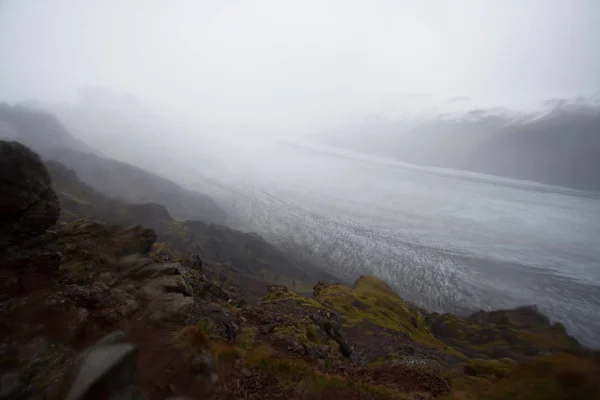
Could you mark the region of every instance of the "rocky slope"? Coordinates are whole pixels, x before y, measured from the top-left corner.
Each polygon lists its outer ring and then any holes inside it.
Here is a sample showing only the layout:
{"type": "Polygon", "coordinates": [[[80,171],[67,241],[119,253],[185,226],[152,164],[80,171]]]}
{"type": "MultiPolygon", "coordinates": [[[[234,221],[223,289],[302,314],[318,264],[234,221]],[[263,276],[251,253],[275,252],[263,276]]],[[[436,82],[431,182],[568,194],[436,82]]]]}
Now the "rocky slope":
{"type": "Polygon", "coordinates": [[[88,186],[80,180],[75,172],[54,161],[48,161],[47,167],[52,179],[52,185],[58,195],[62,207],[61,220],[71,222],[82,217],[90,217],[101,222],[127,226],[139,224],[154,229],[158,237],[157,248],[164,248],[171,259],[177,259],[194,254],[198,255],[211,266],[206,270],[210,277],[246,301],[257,304],[267,288],[265,282],[286,284],[298,291],[310,292],[314,281],[321,279],[332,281],[333,277],[323,272],[307,262],[291,258],[256,234],[246,233],[218,225],[196,220],[178,221],[173,219],[165,207],[155,203],[133,204],[111,198],[88,186]]]}
{"type": "MultiPolygon", "coordinates": [[[[171,397],[205,399],[315,399],[336,398],[359,399],[600,399],[600,355],[583,349],[562,328],[531,308],[476,313],[466,318],[428,313],[403,300],[387,284],[371,277],[362,277],[351,287],[323,282],[316,283],[311,294],[301,294],[283,285],[269,284],[259,305],[248,305],[234,293],[226,291],[210,274],[225,270],[204,247],[208,244],[183,230],[157,240],[156,231],[138,226],[126,228],[77,217],[90,210],[101,220],[104,210],[79,203],[89,200],[85,192],[65,193],[56,182],[49,183],[48,172],[37,155],[18,143],[0,142],[0,223],[0,271],[4,288],[0,306],[0,399],[163,399],[171,397]],[[77,208],[66,202],[67,220],[59,221],[59,205],[51,183],[61,201],[79,194],[77,208]],[[205,259],[189,250],[196,248],[211,256],[205,259]]],[[[166,213],[148,212],[149,220],[166,218],[166,213]]],[[[228,242],[222,242],[219,251],[226,255],[230,250],[228,242]]],[[[277,265],[264,264],[264,269],[277,271],[277,265]]]]}

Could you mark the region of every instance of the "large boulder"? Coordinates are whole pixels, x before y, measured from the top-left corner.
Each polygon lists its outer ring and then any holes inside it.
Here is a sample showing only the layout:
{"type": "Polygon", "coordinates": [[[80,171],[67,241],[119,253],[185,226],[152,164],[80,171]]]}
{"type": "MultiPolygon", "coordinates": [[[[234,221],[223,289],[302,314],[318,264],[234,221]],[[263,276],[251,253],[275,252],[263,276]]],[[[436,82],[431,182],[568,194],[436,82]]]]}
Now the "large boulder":
{"type": "Polygon", "coordinates": [[[56,223],[60,213],[60,209],[57,197],[51,187],[50,177],[39,156],[27,147],[17,142],[0,141],[0,248],[37,236],[56,223]]]}
{"type": "Polygon", "coordinates": [[[0,301],[12,297],[24,291],[28,292],[46,284],[48,276],[57,272],[60,261],[60,256],[57,251],[52,249],[51,243],[55,240],[55,235],[46,231],[57,222],[60,211],[57,197],[52,189],[49,175],[39,156],[21,143],[0,141],[0,282],[3,282],[0,294],[0,301]]]}

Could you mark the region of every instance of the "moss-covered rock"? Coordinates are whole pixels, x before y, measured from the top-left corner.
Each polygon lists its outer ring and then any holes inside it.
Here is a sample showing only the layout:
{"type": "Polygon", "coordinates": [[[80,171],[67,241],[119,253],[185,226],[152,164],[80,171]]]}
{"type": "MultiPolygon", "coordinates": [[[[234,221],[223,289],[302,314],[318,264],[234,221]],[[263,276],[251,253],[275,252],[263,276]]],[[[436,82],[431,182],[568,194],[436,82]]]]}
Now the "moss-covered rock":
{"type": "Polygon", "coordinates": [[[485,357],[498,358],[507,357],[515,359],[531,356],[547,351],[555,351],[567,349],[577,349],[581,347],[576,340],[568,335],[561,324],[551,324],[548,318],[542,314],[534,307],[520,307],[512,310],[501,310],[488,312],[480,311],[468,317],[461,317],[451,314],[441,314],[434,313],[427,316],[427,323],[435,335],[446,343],[473,357],[485,357]]]}
{"type": "Polygon", "coordinates": [[[430,331],[422,314],[415,308],[401,298],[384,282],[373,277],[363,276],[356,281],[352,289],[339,284],[331,284],[318,288],[316,299],[321,303],[331,307],[342,317],[344,325],[350,327],[357,327],[361,326],[365,329],[384,329],[400,333],[411,341],[437,349],[444,349],[445,345],[436,338],[430,331]]]}

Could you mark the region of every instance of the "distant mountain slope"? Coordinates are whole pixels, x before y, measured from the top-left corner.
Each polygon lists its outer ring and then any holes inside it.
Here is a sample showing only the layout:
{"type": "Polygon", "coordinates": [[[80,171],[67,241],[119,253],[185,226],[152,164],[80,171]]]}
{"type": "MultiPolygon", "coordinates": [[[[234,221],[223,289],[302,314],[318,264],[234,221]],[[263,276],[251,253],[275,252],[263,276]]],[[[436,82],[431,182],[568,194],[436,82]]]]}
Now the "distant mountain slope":
{"type": "Polygon", "coordinates": [[[0,137],[21,142],[29,146],[40,154],[45,160],[56,160],[75,170],[80,178],[88,185],[102,193],[134,203],[154,203],[163,204],[176,219],[196,219],[221,224],[225,222],[226,214],[210,197],[185,188],[169,180],[135,166],[104,157],[81,141],[74,139],[59,121],[52,115],[40,110],[17,106],[0,105],[0,137]]]}
{"type": "Polygon", "coordinates": [[[600,108],[566,105],[554,110],[540,118],[530,122],[508,126],[501,130],[498,135],[480,144],[466,161],[465,168],[486,173],[534,181],[585,190],[600,190],[600,122],[600,108]]]}
{"type": "Polygon", "coordinates": [[[118,198],[131,203],[152,203],[163,204],[176,219],[197,219],[213,223],[224,224],[226,216],[225,212],[209,197],[187,189],[171,181],[132,165],[90,154],[67,150],[56,150],[46,154],[47,159],[59,161],[68,167],[76,171],[83,181],[97,190],[109,196],[118,198]]]}
{"type": "Polygon", "coordinates": [[[13,106],[0,103],[0,139],[8,139],[17,140],[22,143],[42,154],[53,149],[62,149],[79,150],[99,154],[96,150],[71,136],[64,127],[54,116],[49,113],[34,109],[22,106],[13,106]]]}
{"type": "Polygon", "coordinates": [[[371,118],[358,125],[343,128],[320,137],[328,144],[395,158],[413,164],[466,170],[584,190],[600,190],[600,159],[597,155],[600,151],[600,101],[577,99],[573,101],[549,101],[543,113],[533,114],[521,114],[499,109],[484,109],[472,110],[463,115],[436,115],[416,121],[390,121],[380,118],[371,118]]]}

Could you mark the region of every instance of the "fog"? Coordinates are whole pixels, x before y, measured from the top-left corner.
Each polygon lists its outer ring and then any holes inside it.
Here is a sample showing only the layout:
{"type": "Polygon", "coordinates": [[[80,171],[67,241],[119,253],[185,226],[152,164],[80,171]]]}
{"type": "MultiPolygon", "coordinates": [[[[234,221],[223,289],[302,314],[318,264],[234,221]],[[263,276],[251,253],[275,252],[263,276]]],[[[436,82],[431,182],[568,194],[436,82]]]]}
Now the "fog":
{"type": "Polygon", "coordinates": [[[514,108],[531,107],[548,98],[590,94],[600,89],[600,47],[597,23],[600,13],[600,4],[593,0],[482,1],[478,0],[400,1],[216,1],[117,1],[85,2],[74,0],[4,0],[0,5],[0,96],[5,100],[39,99],[45,101],[74,100],[78,89],[87,85],[103,85],[118,93],[132,93],[165,114],[220,128],[252,127],[282,134],[309,130],[362,119],[365,115],[385,113],[394,116],[468,99],[479,107],[506,106],[514,108]]]}
{"type": "MultiPolygon", "coordinates": [[[[42,153],[66,146],[80,163],[88,153],[133,164],[211,197],[227,213],[227,226],[256,232],[281,248],[301,252],[337,278],[349,281],[366,272],[386,279],[403,297],[431,310],[461,312],[536,303],[554,320],[561,320],[583,343],[599,347],[600,316],[600,181],[599,177],[600,127],[600,2],[593,0],[300,1],[119,1],[9,1],[0,2],[0,101],[44,110],[58,117],[60,125],[38,118],[35,123],[60,131],[62,125],[74,138],[42,144],[47,132],[32,132],[29,144],[42,153]]],[[[0,118],[0,137],[20,138],[11,125],[0,118]]]]}

